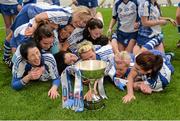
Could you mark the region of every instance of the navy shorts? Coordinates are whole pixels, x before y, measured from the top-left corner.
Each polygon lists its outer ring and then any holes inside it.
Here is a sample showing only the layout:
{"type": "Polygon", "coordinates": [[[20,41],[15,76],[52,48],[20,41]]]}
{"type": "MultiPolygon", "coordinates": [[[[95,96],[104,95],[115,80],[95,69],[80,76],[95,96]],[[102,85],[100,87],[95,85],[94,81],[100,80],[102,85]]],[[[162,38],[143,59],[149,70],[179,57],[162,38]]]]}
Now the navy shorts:
{"type": "Polygon", "coordinates": [[[117,32],[112,35],[112,39],[115,39],[126,47],[127,46],[128,46],[130,40],[132,39],[136,40],[138,32],[127,33],[117,30],[119,31],[115,31],[117,32]]]}
{"type": "Polygon", "coordinates": [[[28,23],[31,18],[35,17],[35,15],[39,14],[35,12],[39,11],[38,12],[40,11],[37,9],[35,11],[35,7],[33,5],[29,4],[28,4],[24,6],[23,7],[23,8],[17,16],[14,21],[12,25],[11,26],[11,30],[14,32],[16,28],[17,28],[22,25],[26,23],[28,23]]]}
{"type": "Polygon", "coordinates": [[[96,0],[77,0],[79,6],[85,6],[89,8],[93,8],[98,6],[98,1],[96,0]]]}
{"type": "Polygon", "coordinates": [[[17,15],[18,13],[17,5],[19,4],[15,5],[6,5],[0,4],[0,12],[4,15],[10,16],[13,15],[17,15]]]}
{"type": "Polygon", "coordinates": [[[163,40],[163,36],[162,35],[164,34],[160,34],[156,36],[150,38],[139,35],[137,37],[137,41],[136,41],[139,46],[142,47],[142,46],[148,49],[149,50],[153,49],[157,46],[161,44],[163,40]]]}
{"type": "Polygon", "coordinates": [[[36,3],[38,1],[36,0],[30,0],[26,2],[23,2],[23,6],[28,5],[26,4],[36,3]]]}

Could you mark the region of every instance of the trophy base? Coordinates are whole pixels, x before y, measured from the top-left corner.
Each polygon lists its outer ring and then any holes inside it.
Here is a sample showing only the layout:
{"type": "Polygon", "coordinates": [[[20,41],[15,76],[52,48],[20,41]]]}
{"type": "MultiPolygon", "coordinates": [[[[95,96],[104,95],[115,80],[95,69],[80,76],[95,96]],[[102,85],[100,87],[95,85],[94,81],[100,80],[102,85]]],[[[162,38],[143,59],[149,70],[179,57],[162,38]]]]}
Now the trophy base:
{"type": "Polygon", "coordinates": [[[177,25],[178,31],[179,35],[180,33],[180,25],[177,25]]]}
{"type": "Polygon", "coordinates": [[[103,100],[101,98],[100,100],[94,101],[88,101],[84,100],[84,107],[89,110],[96,110],[101,109],[105,107],[105,104],[103,100]]]}

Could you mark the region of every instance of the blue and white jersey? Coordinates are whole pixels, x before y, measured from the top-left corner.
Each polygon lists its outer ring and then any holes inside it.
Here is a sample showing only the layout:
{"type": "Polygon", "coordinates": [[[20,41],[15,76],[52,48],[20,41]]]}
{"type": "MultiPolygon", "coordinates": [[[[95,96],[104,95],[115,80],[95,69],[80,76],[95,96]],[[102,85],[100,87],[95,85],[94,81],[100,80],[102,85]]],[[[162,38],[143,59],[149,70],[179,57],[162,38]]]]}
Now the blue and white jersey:
{"type": "Polygon", "coordinates": [[[37,14],[44,12],[46,12],[48,16],[48,19],[56,24],[59,24],[61,28],[62,27],[68,24],[71,20],[72,13],[72,9],[69,7],[64,8],[56,5],[43,4],[37,3],[39,4],[29,4],[23,7],[23,8],[17,16],[14,22],[11,27],[12,32],[13,31],[18,27],[23,24],[28,23],[30,19],[34,18],[37,14]]]}
{"type": "MultiPolygon", "coordinates": [[[[40,78],[40,80],[45,81],[49,81],[47,80],[54,79],[52,80],[60,78],[59,77],[58,70],[57,69],[57,65],[53,55],[51,54],[45,53],[47,54],[42,54],[42,58],[44,59],[44,63],[46,67],[47,65],[47,69],[44,73],[40,78]]],[[[57,86],[59,86],[58,84],[57,86]]]]}
{"type": "Polygon", "coordinates": [[[48,11],[44,12],[47,13],[49,21],[54,22],[52,23],[58,24],[60,28],[64,28],[67,24],[71,22],[71,13],[70,13],[66,11],[62,10],[60,11],[48,11]]]}
{"type": "Polygon", "coordinates": [[[20,0],[0,0],[0,4],[5,5],[16,5],[20,2],[17,2],[20,0]]]}
{"type": "Polygon", "coordinates": [[[28,27],[32,25],[32,23],[36,20],[34,18],[30,20],[29,23],[24,24],[16,28],[13,34],[13,38],[12,36],[10,43],[10,46],[16,48],[21,44],[30,40],[28,39],[31,38],[25,35],[25,31],[28,27]]]}
{"type": "Polygon", "coordinates": [[[138,8],[138,16],[140,16],[140,9],[142,9],[142,6],[146,0],[137,0],[138,8]]]}
{"type": "Polygon", "coordinates": [[[174,71],[174,67],[171,65],[170,60],[165,56],[166,55],[156,50],[152,50],[149,52],[151,52],[156,55],[161,55],[163,58],[163,65],[159,72],[157,73],[156,77],[151,78],[153,77],[149,76],[148,78],[146,75],[142,76],[143,78],[141,79],[145,80],[145,83],[149,85],[153,90],[154,91],[161,91],[169,84],[171,79],[171,75],[174,71]]]}
{"type": "MultiPolygon", "coordinates": [[[[21,58],[23,57],[19,56],[16,60],[13,66],[12,73],[13,77],[12,81],[12,85],[14,89],[18,90],[24,87],[25,85],[26,84],[22,81],[23,77],[27,75],[29,71],[31,71],[33,69],[32,65],[31,65],[25,60],[21,58]]],[[[44,81],[52,80],[53,81],[52,84],[58,86],[59,86],[60,82],[59,78],[59,74],[58,74],[56,62],[53,56],[51,55],[53,54],[49,54],[45,53],[47,54],[42,54],[41,59],[41,63],[43,67],[44,65],[45,70],[44,72],[39,79],[39,80],[44,81]]]]}
{"type": "Polygon", "coordinates": [[[113,7],[112,14],[113,18],[118,22],[117,29],[118,30],[129,33],[131,32],[135,32],[136,30],[134,28],[134,24],[136,21],[138,17],[137,15],[138,15],[137,9],[138,11],[137,1],[135,0],[129,0],[128,3],[124,3],[123,0],[116,0],[113,7]]]}
{"type": "Polygon", "coordinates": [[[84,28],[75,28],[69,37],[68,37],[67,41],[69,45],[69,49],[72,51],[70,52],[77,53],[77,46],[78,42],[80,42],[83,38],[83,34],[84,28]]]}
{"type": "Polygon", "coordinates": [[[21,35],[25,35],[25,31],[28,27],[32,26],[32,25],[35,20],[35,18],[33,18],[28,21],[30,22],[28,22],[24,24],[23,24],[15,29],[14,33],[13,34],[15,38],[20,34],[21,35]]]}
{"type": "Polygon", "coordinates": [[[58,5],[59,7],[60,3],[60,0],[43,0],[43,2],[46,2],[53,5],[58,5]]]}
{"type": "Polygon", "coordinates": [[[85,6],[89,8],[97,7],[98,5],[98,0],[77,0],[79,6],[85,6]]]}
{"type": "Polygon", "coordinates": [[[102,60],[108,62],[111,60],[110,58],[114,57],[114,53],[111,45],[110,44],[106,44],[108,45],[103,46],[99,49],[95,51],[97,59],[99,58],[99,60],[102,60]]]}
{"type": "Polygon", "coordinates": [[[20,53],[20,45],[19,45],[16,50],[12,57],[12,61],[11,59],[12,63],[15,63],[17,58],[22,58],[21,54],[20,53]]]}
{"type": "Polygon", "coordinates": [[[53,55],[59,52],[60,50],[59,45],[58,32],[59,31],[55,30],[53,31],[54,35],[54,39],[52,47],[51,46],[50,51],[53,55]]]}
{"type": "Polygon", "coordinates": [[[138,6],[146,1],[147,0],[137,0],[137,2],[138,6]]]}
{"type": "MultiPolygon", "coordinates": [[[[140,19],[143,16],[148,17],[149,20],[158,20],[160,16],[160,12],[157,6],[154,6],[153,4],[146,0],[139,9],[140,19]]],[[[152,27],[146,27],[141,24],[138,32],[139,35],[149,38],[151,38],[160,34],[161,34],[161,29],[160,25],[150,26],[152,27]]]]}

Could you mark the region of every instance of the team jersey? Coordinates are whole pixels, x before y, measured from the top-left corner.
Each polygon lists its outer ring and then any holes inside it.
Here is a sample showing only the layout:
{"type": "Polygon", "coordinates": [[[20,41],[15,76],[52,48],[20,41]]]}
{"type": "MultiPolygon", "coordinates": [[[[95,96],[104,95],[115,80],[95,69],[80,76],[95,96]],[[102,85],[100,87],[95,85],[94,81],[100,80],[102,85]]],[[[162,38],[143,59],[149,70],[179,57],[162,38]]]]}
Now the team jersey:
{"type": "Polygon", "coordinates": [[[123,0],[116,0],[113,7],[112,14],[113,18],[117,21],[117,30],[118,30],[129,33],[130,32],[135,32],[136,30],[134,28],[134,23],[136,22],[138,18],[138,14],[137,9],[138,11],[137,1],[135,0],[130,0],[126,3],[123,2],[123,0]]]}
{"type": "Polygon", "coordinates": [[[52,47],[51,46],[50,51],[53,55],[59,52],[60,50],[59,45],[58,32],[59,31],[55,30],[53,31],[54,35],[54,39],[52,47]]]}
{"type": "Polygon", "coordinates": [[[146,1],[147,0],[137,0],[137,2],[138,6],[146,1]]]}
{"type": "MultiPolygon", "coordinates": [[[[158,20],[160,16],[160,12],[157,6],[155,6],[151,3],[149,1],[145,1],[141,6],[141,8],[139,8],[139,13],[141,18],[143,16],[148,17],[149,20],[158,20]]],[[[160,25],[151,26],[151,27],[144,26],[141,24],[139,28],[138,34],[145,37],[150,38],[151,38],[160,34],[161,34],[161,29],[160,25]]]]}
{"type": "Polygon", "coordinates": [[[24,24],[16,28],[14,32],[10,42],[10,46],[16,48],[21,44],[25,42],[29,41],[29,39],[30,37],[25,36],[25,31],[28,27],[32,25],[32,23],[36,20],[34,18],[30,20],[29,23],[24,24]]]}
{"type": "Polygon", "coordinates": [[[114,57],[114,53],[111,45],[109,44],[105,46],[103,46],[99,49],[95,51],[97,52],[94,53],[96,53],[96,57],[100,59],[98,60],[102,60],[108,62],[111,57],[114,57]]]}
{"type": "MultiPolygon", "coordinates": [[[[60,83],[59,76],[57,69],[57,67],[56,62],[54,58],[51,54],[47,54],[46,52],[46,54],[42,54],[41,59],[41,65],[44,66],[45,70],[39,79],[39,80],[44,81],[52,80],[53,81],[52,84],[57,86],[58,87],[60,83]]],[[[27,75],[30,70],[33,69],[32,65],[31,65],[25,60],[21,58],[23,57],[19,56],[16,60],[13,66],[12,75],[13,75],[12,84],[13,88],[17,90],[18,90],[24,87],[25,85],[25,84],[22,80],[25,75],[27,75]]]]}
{"type": "Polygon", "coordinates": [[[12,63],[15,63],[17,58],[22,57],[20,53],[20,46],[18,46],[14,54],[13,55],[11,61],[12,59],[12,63]]]}
{"type": "Polygon", "coordinates": [[[67,41],[70,46],[69,47],[70,51],[74,53],[77,53],[77,45],[83,38],[83,32],[84,28],[76,28],[76,30],[75,28],[69,37],[68,37],[67,41]]]}
{"type": "Polygon", "coordinates": [[[146,0],[137,0],[138,8],[138,16],[140,16],[140,12],[139,12],[142,7],[142,6],[146,0]]]}
{"type": "Polygon", "coordinates": [[[169,84],[171,79],[171,75],[174,71],[174,69],[170,62],[170,60],[165,56],[166,55],[156,50],[152,50],[149,52],[151,52],[156,55],[161,55],[163,59],[163,65],[162,67],[155,77],[147,76],[149,75],[144,75],[142,76],[142,80],[145,80],[145,84],[146,82],[153,90],[154,91],[160,91],[164,89],[162,88],[164,88],[169,84]]]}
{"type": "MultiPolygon", "coordinates": [[[[15,5],[19,4],[19,0],[0,0],[0,4],[7,5],[15,5]]],[[[20,4],[21,4],[21,3],[20,2],[20,4]]]]}
{"type": "Polygon", "coordinates": [[[56,5],[42,4],[29,4],[25,6],[24,6],[20,13],[17,16],[14,22],[11,27],[11,30],[14,32],[16,28],[23,24],[28,23],[30,19],[31,19],[37,15],[38,14],[44,12],[46,12],[48,16],[48,19],[56,24],[58,24],[61,26],[59,27],[64,27],[66,25],[71,21],[72,9],[69,7],[64,8],[56,5]]]}
{"type": "Polygon", "coordinates": [[[60,0],[43,0],[43,2],[46,2],[53,5],[58,5],[59,7],[60,3],[60,0]]]}

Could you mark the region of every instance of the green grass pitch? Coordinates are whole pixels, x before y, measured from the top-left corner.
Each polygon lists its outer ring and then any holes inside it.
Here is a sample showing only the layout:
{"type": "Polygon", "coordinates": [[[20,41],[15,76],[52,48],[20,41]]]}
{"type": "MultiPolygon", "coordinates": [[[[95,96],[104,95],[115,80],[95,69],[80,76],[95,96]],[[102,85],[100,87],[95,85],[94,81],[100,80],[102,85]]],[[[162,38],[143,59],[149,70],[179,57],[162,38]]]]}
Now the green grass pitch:
{"type": "MultiPolygon", "coordinates": [[[[180,49],[176,49],[176,44],[180,37],[177,32],[177,28],[176,28],[169,24],[163,27],[165,48],[166,52],[171,51],[175,53],[175,58],[172,62],[175,68],[175,72],[169,85],[163,92],[158,93],[154,93],[151,95],[145,95],[139,92],[135,92],[136,100],[131,103],[127,104],[122,104],[122,98],[126,93],[119,90],[110,82],[105,82],[105,89],[108,96],[108,100],[105,100],[105,107],[103,110],[95,111],[90,111],[85,109],[85,111],[80,113],[76,113],[72,110],[62,109],[61,103],[61,97],[55,100],[51,100],[47,95],[51,82],[35,82],[30,84],[24,89],[20,91],[16,91],[11,88],[11,72],[2,61],[2,56],[3,50],[0,51],[0,101],[0,119],[14,119],[18,120],[22,119],[29,120],[73,120],[118,120],[135,119],[140,120],[147,119],[156,120],[154,119],[160,120],[162,119],[167,120],[172,119],[176,120],[180,119],[180,49]]],[[[111,9],[101,9],[97,9],[103,13],[105,27],[103,28],[105,33],[107,29],[111,18],[111,9]]],[[[175,18],[176,7],[163,7],[162,10],[164,16],[175,18]]],[[[0,44],[2,49],[5,32],[1,27],[0,32],[0,44]]],[[[4,26],[3,20],[0,15],[0,27],[4,26]]],[[[59,91],[61,95],[61,87],[59,91]]]]}

